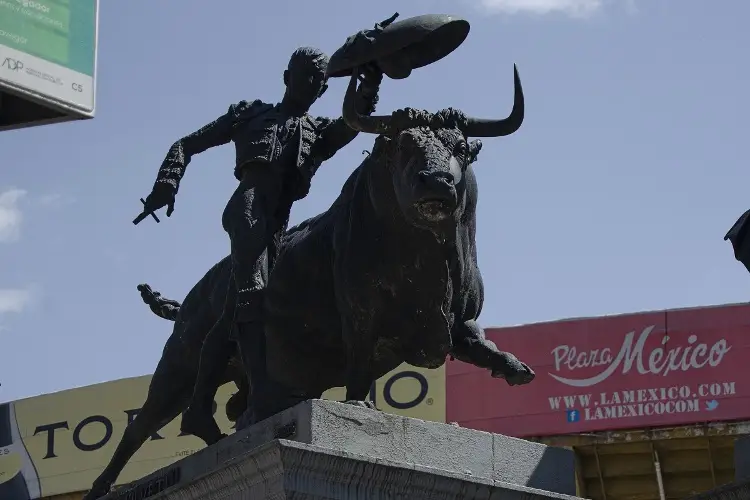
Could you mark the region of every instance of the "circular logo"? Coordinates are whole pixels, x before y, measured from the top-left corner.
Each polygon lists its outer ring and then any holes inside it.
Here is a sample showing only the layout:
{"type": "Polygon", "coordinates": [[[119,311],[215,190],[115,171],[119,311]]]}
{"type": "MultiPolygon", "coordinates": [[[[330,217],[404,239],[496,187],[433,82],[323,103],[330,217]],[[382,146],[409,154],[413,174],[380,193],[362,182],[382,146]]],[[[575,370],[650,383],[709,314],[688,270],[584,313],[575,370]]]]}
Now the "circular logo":
{"type": "Polygon", "coordinates": [[[424,375],[415,371],[407,370],[395,374],[386,381],[383,387],[383,397],[386,403],[393,408],[403,410],[413,408],[425,401],[429,388],[428,381],[424,375]]]}

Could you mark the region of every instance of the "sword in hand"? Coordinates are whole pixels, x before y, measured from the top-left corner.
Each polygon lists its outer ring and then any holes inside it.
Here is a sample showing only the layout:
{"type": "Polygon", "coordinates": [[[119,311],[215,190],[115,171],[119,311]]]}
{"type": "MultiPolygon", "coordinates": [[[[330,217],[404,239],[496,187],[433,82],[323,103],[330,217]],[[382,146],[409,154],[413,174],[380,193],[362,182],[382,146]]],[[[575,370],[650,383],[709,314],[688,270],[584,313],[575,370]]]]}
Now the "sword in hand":
{"type": "Polygon", "coordinates": [[[134,225],[138,224],[150,215],[156,222],[156,223],[160,223],[160,220],[153,211],[147,211],[145,207],[146,203],[144,199],[140,198],[141,203],[144,205],[144,209],[141,214],[140,214],[132,221],[134,225]]]}

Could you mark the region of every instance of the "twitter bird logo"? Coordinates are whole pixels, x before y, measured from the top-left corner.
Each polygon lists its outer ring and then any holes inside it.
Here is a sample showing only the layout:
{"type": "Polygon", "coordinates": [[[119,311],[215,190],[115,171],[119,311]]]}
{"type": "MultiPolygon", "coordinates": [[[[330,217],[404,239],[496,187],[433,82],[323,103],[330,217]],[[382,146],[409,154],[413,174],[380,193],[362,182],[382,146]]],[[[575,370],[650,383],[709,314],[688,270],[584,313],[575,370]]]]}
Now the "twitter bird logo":
{"type": "Polygon", "coordinates": [[[706,410],[709,411],[713,411],[719,406],[719,402],[715,400],[711,400],[706,402],[706,410]]]}

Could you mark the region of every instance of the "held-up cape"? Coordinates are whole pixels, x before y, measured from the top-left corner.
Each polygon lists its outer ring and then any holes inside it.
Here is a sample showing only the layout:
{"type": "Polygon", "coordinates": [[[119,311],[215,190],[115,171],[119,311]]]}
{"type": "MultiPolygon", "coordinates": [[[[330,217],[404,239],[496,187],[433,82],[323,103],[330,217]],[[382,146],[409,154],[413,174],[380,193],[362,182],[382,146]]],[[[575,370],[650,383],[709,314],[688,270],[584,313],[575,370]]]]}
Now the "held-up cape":
{"type": "Polygon", "coordinates": [[[329,62],[327,72],[327,77],[338,77],[349,76],[354,69],[367,63],[375,62],[386,75],[393,79],[402,79],[408,77],[413,69],[429,65],[443,58],[460,46],[468,35],[470,28],[468,21],[453,15],[432,14],[412,17],[397,22],[393,22],[398,16],[398,12],[391,18],[375,25],[375,29],[363,30],[347,38],[346,43],[332,55],[329,62]]]}

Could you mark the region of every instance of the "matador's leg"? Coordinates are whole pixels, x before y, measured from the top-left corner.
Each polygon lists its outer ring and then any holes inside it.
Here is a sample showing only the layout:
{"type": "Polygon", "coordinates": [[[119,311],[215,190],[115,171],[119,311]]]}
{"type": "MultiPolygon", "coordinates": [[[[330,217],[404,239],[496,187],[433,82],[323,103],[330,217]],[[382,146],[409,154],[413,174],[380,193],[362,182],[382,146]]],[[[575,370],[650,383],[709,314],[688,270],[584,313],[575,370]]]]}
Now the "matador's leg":
{"type": "Polygon", "coordinates": [[[211,328],[204,341],[201,349],[199,367],[190,403],[183,413],[180,431],[200,437],[208,446],[226,436],[221,431],[212,413],[212,407],[218,387],[224,382],[228,363],[234,349],[234,345],[230,339],[230,332],[233,325],[231,319],[226,313],[226,304],[224,310],[211,328]]]}
{"type": "Polygon", "coordinates": [[[231,351],[227,346],[230,332],[236,326],[237,343],[249,382],[247,403],[250,407],[253,403],[253,394],[265,379],[265,339],[261,315],[262,299],[262,289],[265,285],[264,252],[268,243],[266,209],[262,189],[262,179],[245,176],[226,205],[222,220],[224,228],[230,236],[231,246],[232,276],[228,284],[227,300],[219,319],[204,340],[198,376],[190,406],[183,415],[182,424],[183,431],[196,435],[200,434],[217,440],[221,435],[211,414],[210,407],[216,388],[215,381],[224,373],[231,351]]]}
{"type": "Polygon", "coordinates": [[[249,385],[248,409],[255,411],[261,410],[268,395],[268,380],[266,364],[266,347],[263,314],[264,290],[268,275],[268,257],[266,251],[271,243],[277,224],[275,215],[278,204],[278,193],[271,178],[257,178],[252,175],[246,175],[230,200],[224,213],[223,222],[231,241],[231,250],[234,282],[237,290],[235,317],[238,349],[248,377],[249,385]]]}

